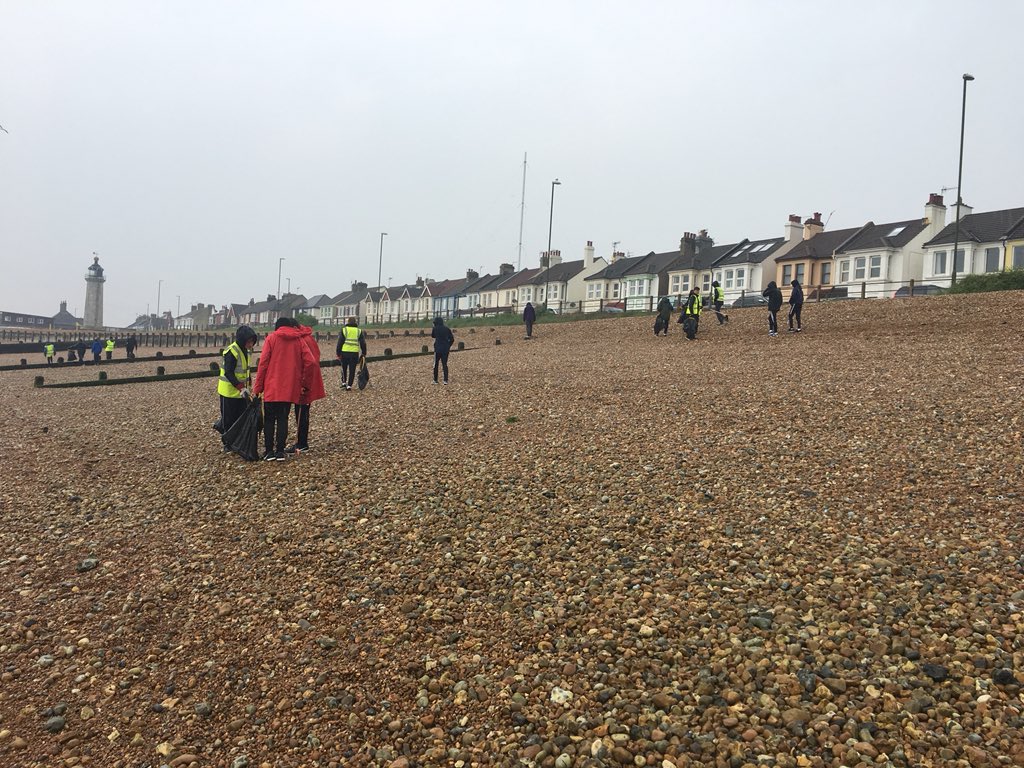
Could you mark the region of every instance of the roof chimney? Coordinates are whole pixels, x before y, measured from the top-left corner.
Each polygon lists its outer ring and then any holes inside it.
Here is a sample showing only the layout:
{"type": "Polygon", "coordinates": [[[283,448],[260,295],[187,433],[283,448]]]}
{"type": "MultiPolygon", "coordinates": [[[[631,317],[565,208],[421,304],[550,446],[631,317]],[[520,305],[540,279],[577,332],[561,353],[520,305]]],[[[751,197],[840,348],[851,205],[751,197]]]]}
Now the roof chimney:
{"type": "Polygon", "coordinates": [[[67,311],[66,306],[67,308],[67,301],[66,300],[60,302],[60,310],[61,312],[65,312],[67,311]]]}
{"type": "Polygon", "coordinates": [[[823,231],[824,226],[821,220],[821,212],[815,212],[812,218],[807,219],[804,223],[803,240],[810,240],[815,235],[823,231]]]}
{"type": "Polygon", "coordinates": [[[787,242],[797,241],[802,239],[803,229],[800,216],[796,214],[792,214],[788,216],[788,221],[784,228],[784,237],[787,242]]]}
{"type": "Polygon", "coordinates": [[[514,266],[512,264],[504,263],[499,265],[499,276],[504,277],[514,274],[515,270],[514,266]]]}
{"type": "Polygon", "coordinates": [[[470,269],[468,269],[466,273],[466,280],[475,280],[479,279],[479,275],[477,271],[470,269]]]}
{"type": "Polygon", "coordinates": [[[696,236],[692,233],[686,231],[680,241],[680,254],[683,258],[688,260],[691,264],[695,258],[697,249],[696,236]]]}
{"type": "Polygon", "coordinates": [[[416,278],[415,285],[421,289],[424,285],[424,281],[422,277],[421,276],[417,276],[416,278]]]}
{"type": "Polygon", "coordinates": [[[591,268],[594,263],[594,249],[592,241],[588,241],[584,249],[584,256],[583,261],[585,270],[591,268]]]}
{"type": "Polygon", "coordinates": [[[943,202],[943,197],[941,194],[931,193],[925,208],[925,218],[928,223],[928,230],[929,234],[927,239],[931,239],[937,235],[945,226],[946,212],[946,207],[943,202]]]}

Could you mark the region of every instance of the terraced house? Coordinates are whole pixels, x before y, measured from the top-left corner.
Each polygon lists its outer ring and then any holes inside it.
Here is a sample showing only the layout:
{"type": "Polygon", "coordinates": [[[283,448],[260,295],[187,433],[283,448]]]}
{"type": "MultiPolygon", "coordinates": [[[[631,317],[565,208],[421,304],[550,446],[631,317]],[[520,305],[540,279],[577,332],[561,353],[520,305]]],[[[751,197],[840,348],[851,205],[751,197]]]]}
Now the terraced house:
{"type": "MultiPolygon", "coordinates": [[[[956,260],[956,271],[959,276],[970,274],[981,274],[1011,269],[1024,269],[1024,208],[1014,208],[974,214],[970,207],[962,204],[956,260]]],[[[955,222],[946,226],[923,245],[923,278],[925,282],[944,287],[950,286],[953,263],[952,252],[956,233],[955,222]]]]}

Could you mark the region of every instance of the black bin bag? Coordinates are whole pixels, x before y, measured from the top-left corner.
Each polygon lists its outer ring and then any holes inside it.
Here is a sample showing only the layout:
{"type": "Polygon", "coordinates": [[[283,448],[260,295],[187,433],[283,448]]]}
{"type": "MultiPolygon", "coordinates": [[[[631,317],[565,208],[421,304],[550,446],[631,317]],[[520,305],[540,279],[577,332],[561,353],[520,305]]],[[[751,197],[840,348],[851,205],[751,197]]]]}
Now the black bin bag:
{"type": "Polygon", "coordinates": [[[263,426],[262,405],[259,396],[251,399],[245,410],[229,429],[222,434],[222,443],[226,449],[237,454],[247,461],[255,461],[259,459],[258,448],[259,436],[263,426]]]}

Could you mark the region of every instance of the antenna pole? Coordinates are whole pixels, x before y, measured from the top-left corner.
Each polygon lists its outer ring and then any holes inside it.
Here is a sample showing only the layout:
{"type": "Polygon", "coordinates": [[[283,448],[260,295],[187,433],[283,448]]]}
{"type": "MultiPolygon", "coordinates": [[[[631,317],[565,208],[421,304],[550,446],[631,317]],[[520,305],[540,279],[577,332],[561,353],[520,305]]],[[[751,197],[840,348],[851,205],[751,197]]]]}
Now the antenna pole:
{"type": "Polygon", "coordinates": [[[517,271],[521,270],[521,261],[523,238],[522,240],[525,209],[525,195],[527,164],[527,153],[524,152],[522,189],[521,206],[518,253],[517,266],[517,271]]]}

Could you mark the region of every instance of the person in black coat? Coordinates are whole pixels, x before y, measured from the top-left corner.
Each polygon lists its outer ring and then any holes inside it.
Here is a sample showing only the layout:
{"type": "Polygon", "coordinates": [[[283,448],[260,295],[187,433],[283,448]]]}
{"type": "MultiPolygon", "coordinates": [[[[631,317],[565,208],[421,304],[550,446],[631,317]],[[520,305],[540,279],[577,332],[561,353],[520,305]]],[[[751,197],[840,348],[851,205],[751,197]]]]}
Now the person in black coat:
{"type": "Polygon", "coordinates": [[[536,320],[536,312],[531,302],[527,302],[523,312],[523,319],[526,331],[526,339],[532,338],[532,329],[533,325],[536,320]]]}
{"type": "Polygon", "coordinates": [[[788,318],[789,332],[799,332],[802,330],[801,321],[801,312],[804,299],[804,295],[798,280],[795,279],[790,282],[792,290],[789,301],[790,308],[788,318]],[[796,322],[796,326],[794,329],[794,317],[796,322]]]}
{"type": "Polygon", "coordinates": [[[775,282],[771,281],[763,292],[763,296],[767,298],[768,306],[769,335],[773,337],[777,336],[777,314],[783,303],[783,296],[781,291],[775,282]]]}
{"type": "Polygon", "coordinates": [[[443,369],[443,382],[446,386],[449,382],[448,356],[451,348],[454,343],[454,335],[451,329],[447,327],[441,317],[435,317],[431,334],[434,341],[434,354],[433,383],[438,385],[438,375],[439,363],[443,369]]]}

